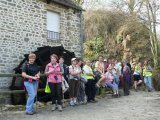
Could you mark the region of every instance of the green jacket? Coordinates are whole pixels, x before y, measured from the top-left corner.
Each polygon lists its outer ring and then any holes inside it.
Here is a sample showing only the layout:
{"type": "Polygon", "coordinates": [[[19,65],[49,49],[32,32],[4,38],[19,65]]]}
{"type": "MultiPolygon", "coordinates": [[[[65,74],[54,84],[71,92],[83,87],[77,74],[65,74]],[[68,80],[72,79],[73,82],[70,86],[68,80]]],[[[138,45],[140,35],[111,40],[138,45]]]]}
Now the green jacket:
{"type": "Polygon", "coordinates": [[[144,66],[143,72],[143,76],[149,77],[152,76],[152,70],[151,66],[144,66]]]}

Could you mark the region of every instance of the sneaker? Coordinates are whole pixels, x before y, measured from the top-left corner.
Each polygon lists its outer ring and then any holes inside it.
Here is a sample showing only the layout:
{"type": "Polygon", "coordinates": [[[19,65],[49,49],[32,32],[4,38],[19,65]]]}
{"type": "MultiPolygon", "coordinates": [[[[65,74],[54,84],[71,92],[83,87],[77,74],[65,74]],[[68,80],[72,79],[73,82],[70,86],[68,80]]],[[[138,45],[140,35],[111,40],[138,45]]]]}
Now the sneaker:
{"type": "Polygon", "coordinates": [[[58,109],[58,105],[56,103],[56,109],[58,109]]]}
{"type": "Polygon", "coordinates": [[[79,104],[81,105],[85,102],[82,101],[80,101],[79,104]]]}
{"type": "Polygon", "coordinates": [[[78,105],[78,101],[77,103],[76,99],[72,102],[74,102],[74,105],[78,105]]]}
{"type": "Polygon", "coordinates": [[[124,93],[124,96],[129,96],[129,93],[124,93]]]}
{"type": "Polygon", "coordinates": [[[117,94],[113,94],[112,97],[115,98],[117,97],[117,94]]]}
{"type": "Polygon", "coordinates": [[[58,111],[60,111],[61,113],[62,109],[62,105],[58,105],[58,111]]]}
{"type": "Polygon", "coordinates": [[[51,110],[54,111],[56,110],[56,105],[54,103],[51,110]]]}
{"type": "Polygon", "coordinates": [[[118,94],[115,95],[119,98],[120,96],[119,92],[118,94]]]}
{"type": "Polygon", "coordinates": [[[135,92],[138,92],[137,88],[136,90],[135,88],[135,92]]]}
{"type": "Polygon", "coordinates": [[[62,108],[65,108],[66,107],[65,103],[62,103],[62,108]]]}
{"type": "Polygon", "coordinates": [[[74,105],[79,105],[79,103],[78,102],[74,102],[74,105]]]}
{"type": "Polygon", "coordinates": [[[73,102],[76,103],[76,99],[75,98],[73,102]]]}
{"type": "Polygon", "coordinates": [[[34,112],[26,112],[26,115],[34,115],[34,112]]]}
{"type": "Polygon", "coordinates": [[[70,101],[70,106],[74,106],[75,105],[73,101],[70,101]]]}
{"type": "Polygon", "coordinates": [[[84,101],[82,105],[86,105],[87,103],[87,101],[84,101]]]}
{"type": "Polygon", "coordinates": [[[91,103],[95,103],[99,101],[96,100],[91,100],[91,103]]]}
{"type": "Polygon", "coordinates": [[[33,114],[37,114],[37,111],[33,111],[33,114]]]}

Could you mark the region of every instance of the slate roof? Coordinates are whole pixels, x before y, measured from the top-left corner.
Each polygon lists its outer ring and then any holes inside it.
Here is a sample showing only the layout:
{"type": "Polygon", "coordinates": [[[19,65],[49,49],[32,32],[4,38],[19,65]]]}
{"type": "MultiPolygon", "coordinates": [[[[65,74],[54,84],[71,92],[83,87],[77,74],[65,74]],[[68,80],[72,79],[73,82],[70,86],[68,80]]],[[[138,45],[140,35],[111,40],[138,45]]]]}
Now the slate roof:
{"type": "Polygon", "coordinates": [[[80,11],[84,11],[83,10],[80,6],[76,5],[73,1],[69,0],[51,0],[49,1],[54,2],[61,5],[75,9],[80,11]]]}

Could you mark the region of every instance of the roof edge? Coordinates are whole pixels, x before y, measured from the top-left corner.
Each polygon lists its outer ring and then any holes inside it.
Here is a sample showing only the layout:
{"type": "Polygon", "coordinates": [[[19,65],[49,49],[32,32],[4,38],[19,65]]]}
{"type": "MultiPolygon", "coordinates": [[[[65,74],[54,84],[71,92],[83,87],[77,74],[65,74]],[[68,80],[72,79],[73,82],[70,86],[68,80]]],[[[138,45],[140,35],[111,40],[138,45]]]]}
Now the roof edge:
{"type": "Polygon", "coordinates": [[[69,1],[73,3],[71,4],[61,0],[49,0],[51,1],[47,3],[53,2],[64,6],[72,8],[79,11],[84,11],[84,9],[83,9],[79,6],[74,3],[73,1],[69,0],[69,1]]]}

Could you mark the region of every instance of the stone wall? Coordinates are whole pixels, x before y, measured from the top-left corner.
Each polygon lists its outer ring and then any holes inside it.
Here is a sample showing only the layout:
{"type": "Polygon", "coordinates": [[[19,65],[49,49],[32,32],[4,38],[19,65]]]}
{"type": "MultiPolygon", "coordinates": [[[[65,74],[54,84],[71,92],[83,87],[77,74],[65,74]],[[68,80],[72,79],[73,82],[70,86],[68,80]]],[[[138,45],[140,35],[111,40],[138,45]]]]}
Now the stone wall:
{"type": "MultiPolygon", "coordinates": [[[[62,45],[68,50],[75,52],[76,56],[79,57],[81,56],[81,52],[80,29],[80,13],[70,8],[67,8],[63,6],[55,4],[56,3],[46,4],[45,2],[38,0],[0,0],[0,73],[14,73],[13,68],[15,68],[24,57],[23,55],[32,51],[35,51],[37,47],[39,47],[47,45],[53,46],[62,45]],[[51,10],[59,13],[60,15],[60,29],[61,37],[60,35],[61,40],[54,41],[50,40],[47,39],[47,10],[51,10]]],[[[0,78],[0,89],[8,89],[11,83],[11,78],[0,78]]]]}

